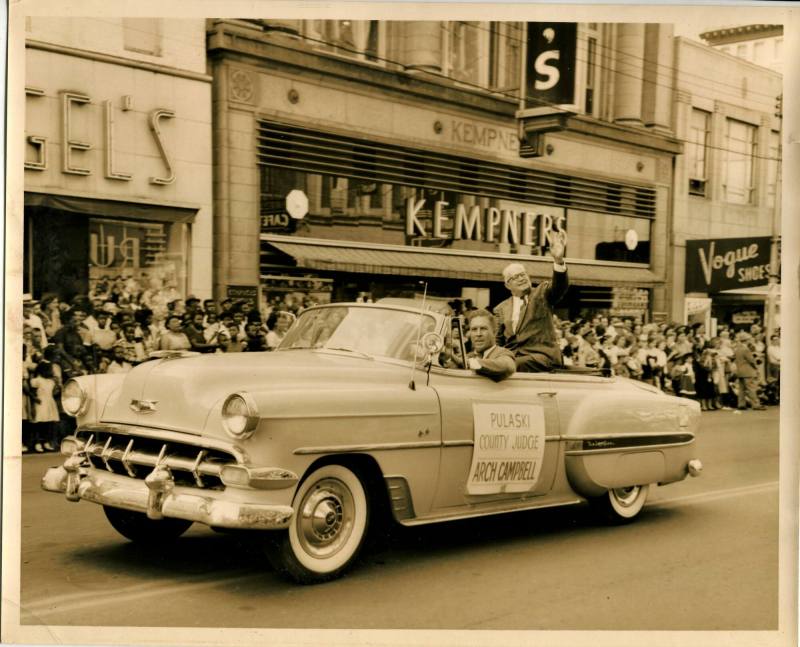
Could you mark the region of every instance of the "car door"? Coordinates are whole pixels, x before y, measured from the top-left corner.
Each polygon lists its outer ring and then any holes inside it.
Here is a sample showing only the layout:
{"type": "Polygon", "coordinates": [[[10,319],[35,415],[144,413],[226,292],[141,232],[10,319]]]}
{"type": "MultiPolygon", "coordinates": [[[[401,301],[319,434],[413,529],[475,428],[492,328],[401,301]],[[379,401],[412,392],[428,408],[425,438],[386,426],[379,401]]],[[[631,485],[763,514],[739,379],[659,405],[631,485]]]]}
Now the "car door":
{"type": "Polygon", "coordinates": [[[519,373],[499,383],[468,370],[433,368],[429,381],[439,397],[442,419],[442,446],[438,484],[433,507],[434,512],[457,514],[460,508],[484,506],[547,494],[553,485],[559,458],[559,424],[555,390],[547,374],[519,373]]]}

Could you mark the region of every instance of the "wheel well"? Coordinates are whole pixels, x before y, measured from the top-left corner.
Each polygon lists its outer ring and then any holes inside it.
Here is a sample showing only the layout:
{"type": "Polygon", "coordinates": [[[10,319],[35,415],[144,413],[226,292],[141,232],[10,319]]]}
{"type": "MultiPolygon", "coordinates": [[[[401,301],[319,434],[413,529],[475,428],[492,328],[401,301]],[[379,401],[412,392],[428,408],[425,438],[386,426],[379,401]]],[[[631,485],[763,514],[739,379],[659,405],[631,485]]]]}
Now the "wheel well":
{"type": "Polygon", "coordinates": [[[376,512],[382,514],[389,511],[389,500],[388,493],[380,466],[372,456],[364,454],[334,454],[318,458],[307,468],[297,487],[315,470],[325,465],[340,465],[352,470],[362,481],[367,495],[372,505],[377,507],[376,512]]]}

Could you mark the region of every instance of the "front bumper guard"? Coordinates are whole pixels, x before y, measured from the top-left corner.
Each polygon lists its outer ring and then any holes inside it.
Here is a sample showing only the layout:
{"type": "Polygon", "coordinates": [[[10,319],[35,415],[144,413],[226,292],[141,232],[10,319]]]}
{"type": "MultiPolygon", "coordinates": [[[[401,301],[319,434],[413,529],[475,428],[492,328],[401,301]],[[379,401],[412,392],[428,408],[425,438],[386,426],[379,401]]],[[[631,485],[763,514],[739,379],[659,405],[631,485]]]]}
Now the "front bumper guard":
{"type": "Polygon", "coordinates": [[[294,514],[292,506],[286,505],[231,501],[193,492],[188,488],[176,487],[168,469],[159,466],[142,481],[115,474],[89,470],[78,456],[72,456],[61,466],[48,469],[42,480],[42,488],[47,491],[63,493],[69,501],[85,500],[100,504],[145,513],[150,519],[175,518],[189,520],[220,528],[272,530],[288,528],[294,514]]]}

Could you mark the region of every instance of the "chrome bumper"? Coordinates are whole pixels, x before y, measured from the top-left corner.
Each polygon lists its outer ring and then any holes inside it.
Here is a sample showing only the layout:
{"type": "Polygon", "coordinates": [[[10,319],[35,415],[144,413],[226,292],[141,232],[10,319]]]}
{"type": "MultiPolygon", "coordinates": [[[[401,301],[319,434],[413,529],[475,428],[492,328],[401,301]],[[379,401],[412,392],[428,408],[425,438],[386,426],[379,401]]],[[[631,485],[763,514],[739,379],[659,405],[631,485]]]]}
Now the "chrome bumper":
{"type": "Polygon", "coordinates": [[[145,513],[149,518],[158,519],[165,517],[184,519],[216,527],[246,529],[286,529],[293,518],[293,508],[287,505],[232,501],[218,497],[225,493],[210,491],[199,493],[190,488],[175,486],[167,470],[155,470],[144,480],[85,468],[70,458],[61,466],[48,469],[42,480],[42,487],[45,491],[64,493],[69,501],[85,500],[104,505],[145,513]]]}

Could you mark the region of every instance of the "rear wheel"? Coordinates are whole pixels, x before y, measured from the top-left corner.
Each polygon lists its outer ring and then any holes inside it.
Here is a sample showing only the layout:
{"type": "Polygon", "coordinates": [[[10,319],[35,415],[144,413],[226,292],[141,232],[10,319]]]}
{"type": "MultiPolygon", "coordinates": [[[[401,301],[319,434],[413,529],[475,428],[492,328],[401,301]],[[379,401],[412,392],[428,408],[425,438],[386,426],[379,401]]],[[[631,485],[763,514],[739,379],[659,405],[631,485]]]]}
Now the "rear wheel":
{"type": "Polygon", "coordinates": [[[187,531],[192,524],[192,521],[170,518],[155,520],[149,518],[143,513],[126,510],[109,506],[103,506],[106,517],[114,529],[129,540],[137,543],[154,545],[174,540],[187,531]]]}
{"type": "Polygon", "coordinates": [[[626,523],[632,521],[641,511],[646,501],[649,490],[649,485],[639,485],[612,489],[604,495],[590,500],[591,505],[602,520],[613,523],[626,523]]]}
{"type": "Polygon", "coordinates": [[[285,531],[270,534],[267,546],[267,555],[274,568],[282,574],[299,583],[315,583],[331,580],[341,575],[352,565],[364,541],[367,529],[370,508],[365,489],[359,476],[348,468],[341,465],[325,465],[312,472],[299,487],[293,502],[294,516],[290,527],[285,531]]]}

